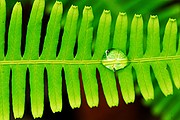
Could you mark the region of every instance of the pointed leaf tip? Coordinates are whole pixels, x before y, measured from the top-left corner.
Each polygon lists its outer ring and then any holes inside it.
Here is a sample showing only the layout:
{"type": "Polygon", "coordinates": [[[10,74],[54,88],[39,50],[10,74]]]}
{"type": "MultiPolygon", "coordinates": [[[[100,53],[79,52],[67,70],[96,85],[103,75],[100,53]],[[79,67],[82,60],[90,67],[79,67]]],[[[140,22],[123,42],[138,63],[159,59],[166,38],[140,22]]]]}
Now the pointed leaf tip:
{"type": "Polygon", "coordinates": [[[71,8],[76,9],[78,9],[78,6],[74,5],[72,5],[71,8]]]}
{"type": "Polygon", "coordinates": [[[151,20],[152,19],[155,19],[159,17],[156,15],[150,15],[151,20]]]}
{"type": "Polygon", "coordinates": [[[169,22],[176,22],[176,19],[172,18],[169,18],[169,22]]]}
{"type": "Polygon", "coordinates": [[[126,12],[119,12],[119,15],[123,16],[127,15],[126,12]]]}
{"type": "Polygon", "coordinates": [[[134,17],[139,18],[143,17],[142,16],[141,14],[135,14],[134,17]]]}
{"type": "Polygon", "coordinates": [[[112,13],[109,11],[111,10],[104,10],[103,13],[108,14],[112,13]]]}
{"type": "Polygon", "coordinates": [[[90,6],[85,6],[84,9],[85,9],[89,10],[93,8],[90,6]]]}
{"type": "Polygon", "coordinates": [[[21,2],[16,2],[15,6],[16,5],[21,5],[21,2]]]}
{"type": "Polygon", "coordinates": [[[62,4],[62,2],[60,1],[56,1],[55,4],[62,4]]]}

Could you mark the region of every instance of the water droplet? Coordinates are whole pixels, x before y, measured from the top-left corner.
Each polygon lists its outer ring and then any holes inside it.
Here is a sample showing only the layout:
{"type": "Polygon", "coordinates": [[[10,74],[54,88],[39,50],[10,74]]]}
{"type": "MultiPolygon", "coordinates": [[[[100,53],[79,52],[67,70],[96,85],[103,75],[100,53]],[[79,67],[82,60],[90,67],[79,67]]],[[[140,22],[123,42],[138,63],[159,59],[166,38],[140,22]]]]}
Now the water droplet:
{"type": "Polygon", "coordinates": [[[103,56],[102,60],[102,64],[107,68],[113,71],[116,71],[122,69],[128,65],[128,59],[126,55],[119,49],[111,48],[113,49],[106,50],[103,56]]]}

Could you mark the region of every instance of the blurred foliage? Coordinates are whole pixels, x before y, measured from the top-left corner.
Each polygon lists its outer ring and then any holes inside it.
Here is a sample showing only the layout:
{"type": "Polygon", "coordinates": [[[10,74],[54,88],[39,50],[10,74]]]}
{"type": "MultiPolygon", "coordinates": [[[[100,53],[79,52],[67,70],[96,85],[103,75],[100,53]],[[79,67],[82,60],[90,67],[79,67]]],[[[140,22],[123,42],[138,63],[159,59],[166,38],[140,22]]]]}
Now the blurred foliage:
{"type": "Polygon", "coordinates": [[[172,95],[165,97],[160,90],[159,87],[155,86],[155,96],[154,100],[148,101],[144,101],[144,103],[146,106],[150,106],[151,108],[152,114],[156,116],[161,116],[162,120],[179,120],[180,116],[180,91],[175,88],[174,91],[173,95],[172,95]]]}

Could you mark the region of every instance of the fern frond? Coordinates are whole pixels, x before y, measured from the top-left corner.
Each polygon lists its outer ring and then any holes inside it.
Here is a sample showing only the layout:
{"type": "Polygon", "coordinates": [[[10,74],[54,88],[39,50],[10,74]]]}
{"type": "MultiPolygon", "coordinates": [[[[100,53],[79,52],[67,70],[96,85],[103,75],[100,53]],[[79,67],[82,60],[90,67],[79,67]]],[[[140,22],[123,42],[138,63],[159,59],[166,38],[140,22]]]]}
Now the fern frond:
{"type": "MultiPolygon", "coordinates": [[[[147,37],[145,37],[143,19],[141,15],[134,15],[131,25],[130,34],[130,39],[128,39],[128,21],[126,13],[119,13],[115,27],[113,41],[110,40],[111,22],[112,22],[111,13],[109,10],[104,10],[99,21],[94,50],[92,50],[93,34],[93,21],[94,17],[91,7],[87,6],[84,9],[79,32],[78,29],[78,18],[79,14],[77,6],[71,6],[67,14],[65,22],[60,51],[56,57],[57,48],[59,40],[59,36],[62,20],[61,21],[63,8],[61,2],[56,2],[53,7],[51,13],[46,32],[42,53],[43,54],[39,55],[39,47],[41,35],[42,24],[42,20],[44,12],[45,2],[44,0],[35,0],[31,12],[27,28],[26,41],[24,55],[21,56],[22,10],[21,4],[18,2],[14,7],[12,12],[8,34],[8,47],[6,56],[4,56],[4,42],[6,9],[5,8],[5,0],[1,0],[0,3],[0,72],[0,118],[7,120],[9,119],[9,91],[10,93],[9,82],[10,70],[12,70],[12,102],[14,117],[16,118],[20,118],[24,115],[25,97],[26,72],[28,68],[30,75],[29,81],[30,87],[31,108],[34,119],[42,116],[44,108],[44,70],[47,69],[48,83],[48,96],[50,101],[50,105],[53,112],[58,112],[62,110],[62,78],[61,74],[64,69],[65,79],[69,101],[72,108],[79,108],[81,104],[81,99],[79,74],[81,73],[83,85],[87,102],[90,107],[98,106],[99,102],[98,89],[98,85],[96,75],[96,70],[99,71],[101,83],[106,100],[109,107],[118,106],[119,102],[118,92],[116,82],[115,73],[101,64],[104,51],[112,47],[123,51],[129,57],[129,65],[123,69],[116,71],[123,98],[126,103],[134,102],[135,98],[134,83],[134,79],[137,79],[140,90],[145,100],[152,99],[154,98],[154,91],[150,69],[152,68],[161,90],[166,96],[173,93],[172,78],[176,87],[180,89],[179,68],[180,48],[178,45],[178,49],[176,52],[177,34],[177,23],[175,19],[169,19],[165,29],[162,47],[162,52],[161,48],[159,28],[159,21],[157,16],[151,16],[148,23],[147,30],[147,37]],[[78,44],[76,57],[74,57],[74,49],[76,42],[76,38],[78,44]],[[147,39],[146,46],[144,40],[147,39]],[[135,75],[132,74],[134,70],[135,75]]],[[[113,65],[117,63],[111,60],[106,62],[113,65]]]]}

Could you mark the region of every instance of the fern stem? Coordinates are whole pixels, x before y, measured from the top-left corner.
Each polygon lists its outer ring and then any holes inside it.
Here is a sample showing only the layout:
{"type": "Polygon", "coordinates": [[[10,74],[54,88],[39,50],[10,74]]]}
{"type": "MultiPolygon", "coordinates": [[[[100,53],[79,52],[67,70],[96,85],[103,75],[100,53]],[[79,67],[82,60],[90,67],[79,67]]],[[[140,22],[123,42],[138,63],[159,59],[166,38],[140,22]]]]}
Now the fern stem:
{"type": "MultiPolygon", "coordinates": [[[[83,65],[88,64],[86,65],[93,64],[98,64],[102,63],[102,60],[43,60],[37,59],[39,60],[8,60],[0,61],[0,65],[11,65],[20,64],[24,64],[28,65],[29,64],[64,64],[69,65],[67,64],[71,65],[73,64],[76,65],[83,65]]],[[[163,61],[172,60],[176,60],[180,59],[180,55],[175,55],[177,56],[165,56],[157,57],[143,58],[139,58],[129,59],[128,63],[137,63],[152,62],[163,61]]],[[[121,61],[113,60],[106,60],[106,64],[112,64],[123,63],[127,61],[119,60],[121,61]]]]}

